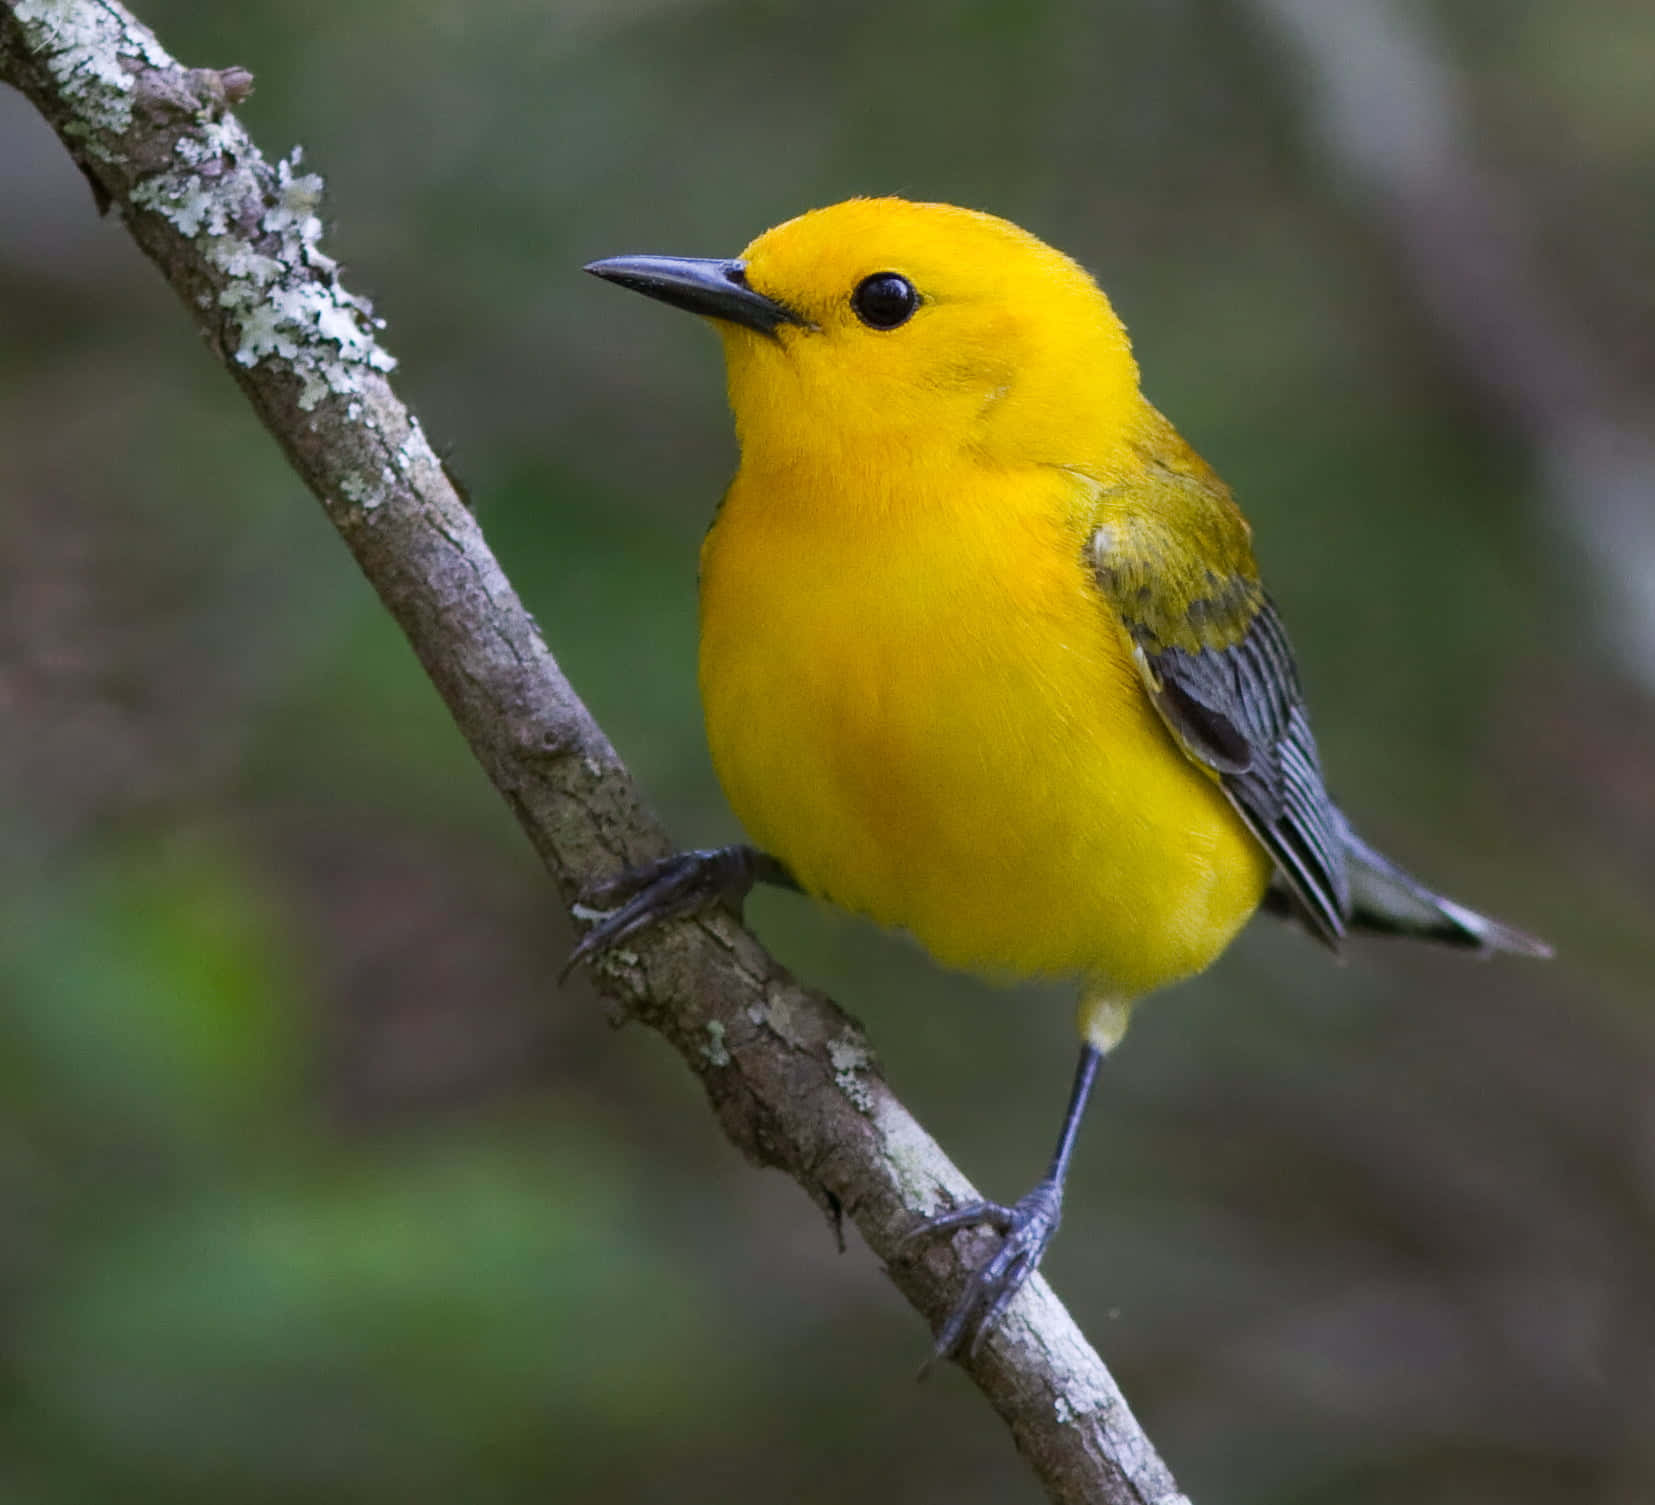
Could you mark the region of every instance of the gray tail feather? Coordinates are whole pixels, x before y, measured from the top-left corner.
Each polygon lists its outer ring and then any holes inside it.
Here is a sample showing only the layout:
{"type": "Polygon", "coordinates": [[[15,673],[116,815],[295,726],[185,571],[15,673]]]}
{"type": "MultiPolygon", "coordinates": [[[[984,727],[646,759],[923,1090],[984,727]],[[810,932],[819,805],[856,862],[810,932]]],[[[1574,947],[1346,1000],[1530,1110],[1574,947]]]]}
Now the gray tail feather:
{"type": "MultiPolygon", "coordinates": [[[[1485,955],[1501,952],[1545,958],[1553,956],[1553,948],[1540,939],[1475,912],[1433,892],[1357,836],[1343,816],[1338,817],[1347,863],[1351,897],[1349,928],[1354,931],[1414,937],[1469,949],[1485,955]]],[[[1266,905],[1277,912],[1285,912],[1273,888],[1266,905]]]]}

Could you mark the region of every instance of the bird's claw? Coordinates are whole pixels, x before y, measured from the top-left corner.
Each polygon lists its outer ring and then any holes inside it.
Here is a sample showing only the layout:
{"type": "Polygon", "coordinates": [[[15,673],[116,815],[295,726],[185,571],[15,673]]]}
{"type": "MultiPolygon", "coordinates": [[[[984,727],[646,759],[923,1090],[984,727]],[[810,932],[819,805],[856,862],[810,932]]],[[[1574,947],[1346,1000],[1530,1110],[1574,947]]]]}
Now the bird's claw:
{"type": "Polygon", "coordinates": [[[559,974],[560,985],[582,963],[662,921],[696,913],[720,901],[740,904],[756,878],[752,853],[742,846],[680,852],[630,870],[582,892],[581,905],[590,910],[609,910],[584,935],[569,956],[559,974]]]}
{"type": "Polygon", "coordinates": [[[903,1245],[969,1226],[990,1225],[1003,1235],[999,1248],[973,1275],[936,1337],[933,1361],[957,1355],[963,1348],[972,1356],[1038,1267],[1061,1221],[1061,1188],[1054,1182],[1044,1181],[1010,1208],[991,1202],[975,1203],[932,1217],[902,1239],[903,1245]]]}

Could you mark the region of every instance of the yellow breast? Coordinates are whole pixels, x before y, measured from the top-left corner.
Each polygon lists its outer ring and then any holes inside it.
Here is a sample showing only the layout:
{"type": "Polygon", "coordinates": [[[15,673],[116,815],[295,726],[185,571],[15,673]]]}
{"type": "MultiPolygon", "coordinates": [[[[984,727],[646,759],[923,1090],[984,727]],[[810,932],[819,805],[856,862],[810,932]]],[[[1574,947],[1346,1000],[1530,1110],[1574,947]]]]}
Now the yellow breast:
{"type": "Polygon", "coordinates": [[[1093,503],[1076,480],[1058,469],[992,473],[965,459],[969,475],[932,467],[902,477],[742,473],[702,549],[700,680],[712,757],[730,803],[755,844],[785,860],[809,891],[913,934],[940,962],[1004,975],[1084,977],[1095,989],[1130,999],[1208,966],[1256,907],[1269,874],[1268,860],[1212,781],[1177,749],[1141,688],[1124,631],[1105,608],[1081,561],[1093,503]]]}

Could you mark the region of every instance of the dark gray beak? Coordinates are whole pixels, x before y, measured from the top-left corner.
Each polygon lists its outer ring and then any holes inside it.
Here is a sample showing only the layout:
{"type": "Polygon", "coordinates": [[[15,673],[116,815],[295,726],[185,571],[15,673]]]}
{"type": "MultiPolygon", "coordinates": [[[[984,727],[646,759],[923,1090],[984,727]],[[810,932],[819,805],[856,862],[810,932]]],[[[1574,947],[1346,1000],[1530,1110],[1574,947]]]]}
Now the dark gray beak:
{"type": "Polygon", "coordinates": [[[707,317],[728,320],[772,336],[781,324],[808,325],[805,319],[747,285],[744,264],[737,260],[702,259],[638,254],[594,261],[583,268],[589,273],[668,304],[707,317]]]}

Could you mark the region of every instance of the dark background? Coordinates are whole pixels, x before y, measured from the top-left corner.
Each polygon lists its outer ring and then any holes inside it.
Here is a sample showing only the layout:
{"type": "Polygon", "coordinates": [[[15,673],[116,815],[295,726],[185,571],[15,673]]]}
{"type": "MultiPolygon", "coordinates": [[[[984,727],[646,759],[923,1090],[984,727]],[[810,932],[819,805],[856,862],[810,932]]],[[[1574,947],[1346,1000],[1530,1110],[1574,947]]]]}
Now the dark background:
{"type": "MultiPolygon", "coordinates": [[[[242,115],[271,157],[300,140],[329,186],[330,247],[387,318],[401,389],[472,492],[487,531],[575,684],[685,844],[735,837],[704,753],[694,686],[694,550],[734,459],[713,338],[693,323],[581,277],[584,260],[631,250],[730,255],[768,224],[860,191],[949,199],[1014,217],[1095,269],[1134,333],[1150,393],[1238,490],[1298,648],[1335,790],[1373,836],[1455,895],[1556,941],[1550,966],[1357,944],[1345,965],[1263,921],[1206,977],[1144,1010],[1090,1117],[1050,1273],[1196,1502],[1633,1505],[1655,1497],[1655,1011],[1655,668],[1622,597],[1655,579],[1655,559],[1595,527],[1557,477],[1544,414],[1510,402],[1509,377],[1546,389],[1557,352],[1502,347],[1540,299],[1598,378],[1588,405],[1647,434],[1655,257],[1655,11],[1641,0],[1463,0],[1407,9],[1329,0],[1324,12],[1411,26],[1465,109],[1455,126],[1502,196],[1501,232],[1428,297],[1414,259],[1443,217],[1374,202],[1320,112],[1318,64],[1270,25],[1266,0],[921,4],[307,0],[270,8],[145,0],[141,13],[186,64],[250,67],[258,86],[242,115]],[[1479,286],[1508,309],[1477,342],[1454,323],[1479,286]]],[[[0,92],[0,1498],[9,1501],[1035,1501],[1039,1492],[982,1402],[953,1371],[913,1383],[928,1337],[859,1245],[843,1256],[796,1187],[743,1165],[657,1039],[610,1028],[587,986],[551,983],[570,938],[549,886],[352,563],[167,292],[19,96],[0,92]]],[[[906,943],[789,896],[759,896],[749,917],[778,955],[864,1018],[896,1089],[990,1194],[1021,1192],[1047,1155],[1072,1061],[1065,992],[996,989],[938,971],[906,943]]],[[[1391,87],[1378,100],[1406,128],[1425,106],[1391,87]]]]}

